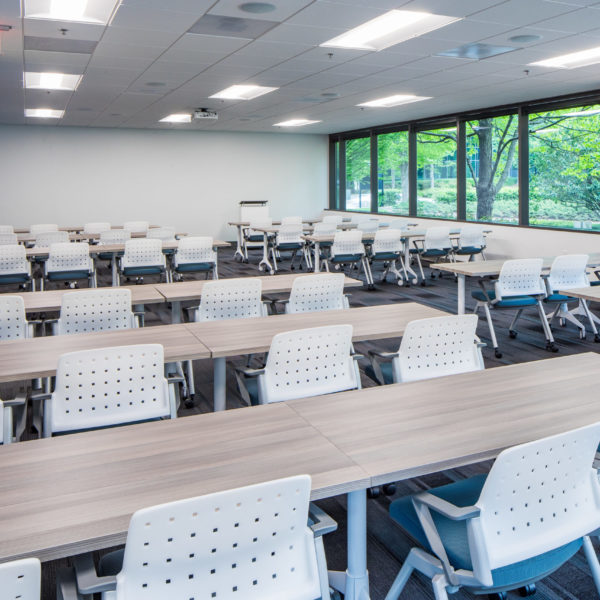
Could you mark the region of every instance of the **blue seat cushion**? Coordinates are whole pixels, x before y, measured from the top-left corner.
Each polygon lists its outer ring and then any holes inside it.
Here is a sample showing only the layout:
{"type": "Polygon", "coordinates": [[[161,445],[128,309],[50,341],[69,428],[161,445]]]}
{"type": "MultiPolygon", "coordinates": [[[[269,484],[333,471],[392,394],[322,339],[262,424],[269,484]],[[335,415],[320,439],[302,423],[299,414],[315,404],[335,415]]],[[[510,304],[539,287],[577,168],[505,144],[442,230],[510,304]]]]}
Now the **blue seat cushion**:
{"type": "Polygon", "coordinates": [[[259,404],[258,383],[258,377],[245,377],[245,383],[248,393],[250,397],[251,405],[255,406],[259,404]]]}
{"type": "Polygon", "coordinates": [[[150,266],[128,267],[123,268],[123,276],[139,276],[156,274],[160,274],[164,272],[164,267],[156,265],[158,266],[150,266]]]}
{"type": "MultiPolygon", "coordinates": [[[[494,304],[495,307],[500,308],[518,308],[530,306],[534,306],[538,303],[535,298],[531,296],[513,296],[515,297],[506,298],[494,304]]],[[[481,302],[488,302],[482,290],[476,290],[471,293],[473,298],[481,302]]],[[[496,295],[494,291],[488,291],[489,300],[495,300],[496,295]]]]}
{"type": "Polygon", "coordinates": [[[30,276],[26,273],[20,274],[17,273],[13,274],[4,274],[0,275],[0,284],[15,284],[26,283],[30,281],[30,276]]]}
{"type": "Polygon", "coordinates": [[[374,254],[370,257],[374,260],[387,260],[391,261],[395,260],[399,257],[399,253],[389,252],[379,252],[374,254]]]}
{"type": "MultiPolygon", "coordinates": [[[[384,361],[380,363],[380,367],[384,380],[384,384],[389,384],[394,383],[393,376],[393,365],[391,361],[384,361]]],[[[378,381],[373,368],[370,363],[365,369],[365,373],[374,381],[378,381]]]]}
{"type": "Polygon", "coordinates": [[[467,246],[459,249],[455,250],[455,253],[459,255],[469,255],[481,253],[483,249],[480,247],[471,246],[467,246]]]}
{"type": "Polygon", "coordinates": [[[66,281],[78,279],[85,279],[90,277],[90,272],[86,270],[74,270],[72,271],[56,271],[47,273],[47,279],[50,281],[66,281]]]}
{"type": "Polygon", "coordinates": [[[215,263],[186,263],[178,265],[174,270],[179,273],[200,272],[204,272],[213,269],[215,263]]]}
{"type": "Polygon", "coordinates": [[[101,252],[97,255],[99,259],[111,261],[114,255],[115,256],[122,256],[124,255],[124,251],[120,251],[122,252],[114,252],[116,253],[108,252],[101,252]]]}
{"type": "MultiPolygon", "coordinates": [[[[546,576],[566,562],[578,551],[582,544],[582,539],[579,539],[532,559],[515,563],[492,571],[493,585],[490,590],[501,588],[507,589],[518,588],[522,584],[539,580],[546,576]]],[[[456,569],[473,570],[468,544],[466,522],[450,520],[432,510],[432,515],[451,564],[456,569]]],[[[479,475],[474,477],[429,490],[430,493],[460,507],[473,506],[478,499],[487,475],[479,475]]],[[[410,495],[391,502],[390,509],[390,516],[401,525],[404,530],[424,548],[430,552],[431,550],[414,508],[410,495]]]]}
{"type": "Polygon", "coordinates": [[[251,235],[247,237],[246,240],[250,242],[262,242],[265,240],[264,239],[263,235],[251,235]]]}
{"type": "Polygon", "coordinates": [[[282,243],[277,245],[277,248],[284,251],[289,250],[298,250],[302,248],[302,244],[298,243],[282,243]]]}
{"type": "Polygon", "coordinates": [[[548,296],[544,300],[544,302],[551,303],[558,303],[573,302],[577,300],[576,298],[570,297],[566,295],[561,294],[554,292],[548,296]]]}
{"type": "Polygon", "coordinates": [[[591,281],[590,284],[592,286],[599,286],[600,284],[600,280],[595,280],[597,281],[591,281]]]}
{"type": "Polygon", "coordinates": [[[425,250],[421,248],[412,248],[409,253],[415,254],[419,254],[423,257],[437,257],[446,256],[451,249],[452,248],[440,249],[433,249],[425,250]]]}
{"type": "Polygon", "coordinates": [[[345,263],[356,262],[361,261],[362,255],[358,254],[351,254],[345,255],[339,254],[331,258],[331,263],[345,263]]]}

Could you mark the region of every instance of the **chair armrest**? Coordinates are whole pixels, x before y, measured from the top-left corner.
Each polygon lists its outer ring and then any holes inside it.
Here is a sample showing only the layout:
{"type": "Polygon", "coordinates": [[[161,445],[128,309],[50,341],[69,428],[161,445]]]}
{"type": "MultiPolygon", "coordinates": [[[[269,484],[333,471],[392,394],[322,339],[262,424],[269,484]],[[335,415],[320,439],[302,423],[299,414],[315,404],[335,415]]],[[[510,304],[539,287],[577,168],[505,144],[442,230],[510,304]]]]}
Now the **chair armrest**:
{"type": "Polygon", "coordinates": [[[312,501],[309,505],[309,511],[308,515],[311,522],[309,525],[312,530],[315,537],[319,537],[335,531],[337,528],[337,522],[315,504],[312,501]]]}
{"type": "Polygon", "coordinates": [[[353,360],[357,361],[364,358],[366,357],[362,354],[358,353],[352,353],[351,356],[353,360]]]}
{"type": "Polygon", "coordinates": [[[468,520],[479,516],[481,511],[478,507],[474,506],[462,507],[458,507],[443,499],[428,492],[423,492],[413,496],[413,503],[417,505],[421,504],[451,520],[456,521],[468,520]]]}
{"type": "Polygon", "coordinates": [[[41,393],[39,394],[34,394],[30,395],[29,399],[33,401],[43,401],[51,399],[52,395],[51,393],[41,393]]]}
{"type": "Polygon", "coordinates": [[[57,571],[56,582],[56,594],[57,600],[82,600],[82,596],[78,593],[76,581],[75,572],[72,567],[62,567],[57,571]]]}
{"type": "Polygon", "coordinates": [[[170,384],[175,384],[182,383],[186,380],[183,376],[179,375],[172,375],[172,374],[167,377],[167,383],[170,384]]]}
{"type": "Polygon", "coordinates": [[[376,357],[385,360],[392,360],[399,356],[399,352],[389,352],[373,350],[369,350],[368,353],[369,357],[376,357]]]}
{"type": "Polygon", "coordinates": [[[234,367],[234,372],[244,375],[248,377],[256,377],[260,375],[265,373],[265,368],[259,369],[254,369],[246,367],[234,367]]]}
{"type": "Polygon", "coordinates": [[[264,369],[256,369],[237,367],[234,366],[234,375],[238,384],[240,395],[247,406],[251,406],[252,401],[245,382],[245,377],[256,377],[264,373],[264,369]]]}
{"type": "Polygon", "coordinates": [[[487,343],[479,341],[476,341],[475,343],[478,348],[482,348],[487,347],[487,343]]]}
{"type": "Polygon", "coordinates": [[[74,561],[75,573],[77,583],[77,587],[80,593],[85,595],[115,590],[116,588],[116,576],[110,576],[98,577],[91,554],[86,554],[75,557],[74,561]]]}
{"type": "Polygon", "coordinates": [[[25,405],[25,404],[27,400],[25,393],[21,393],[14,398],[9,400],[4,400],[2,403],[4,407],[12,407],[25,405]]]}

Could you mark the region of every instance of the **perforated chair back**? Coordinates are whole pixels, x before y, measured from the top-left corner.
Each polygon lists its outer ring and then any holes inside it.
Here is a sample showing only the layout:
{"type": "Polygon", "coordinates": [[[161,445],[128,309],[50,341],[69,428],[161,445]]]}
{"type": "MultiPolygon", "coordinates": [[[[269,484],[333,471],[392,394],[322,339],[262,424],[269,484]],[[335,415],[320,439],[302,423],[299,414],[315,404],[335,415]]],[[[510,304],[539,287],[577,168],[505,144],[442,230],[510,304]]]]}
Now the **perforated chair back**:
{"type": "Polygon", "coordinates": [[[131,231],[124,229],[110,229],[100,233],[99,245],[113,244],[124,243],[131,238],[131,231]]]}
{"type": "Polygon", "coordinates": [[[496,298],[499,299],[506,297],[528,295],[545,295],[545,291],[541,278],[541,272],[543,265],[543,259],[531,258],[533,259],[522,259],[508,260],[504,262],[498,280],[495,284],[496,298]]]}
{"type": "Polygon", "coordinates": [[[553,261],[548,279],[548,284],[551,290],[572,289],[590,286],[586,271],[589,256],[581,254],[579,255],[567,255],[557,256],[553,261]]]}
{"type": "Polygon", "coordinates": [[[451,248],[452,244],[450,238],[450,227],[430,227],[426,229],[424,241],[424,250],[445,250],[451,248]]]}
{"type": "Polygon", "coordinates": [[[124,223],[123,229],[130,231],[132,233],[146,233],[149,228],[149,221],[129,221],[124,223]]]}
{"type": "Polygon", "coordinates": [[[90,290],[84,290],[65,293],[62,298],[60,317],[57,322],[56,333],[60,335],[83,333],[132,328],[136,326],[136,321],[131,309],[132,301],[131,290],[122,288],[102,288],[90,290]]]}
{"type": "Polygon", "coordinates": [[[159,239],[163,241],[170,241],[175,240],[175,235],[176,233],[175,228],[167,227],[162,227],[160,228],[152,228],[148,230],[146,236],[150,239],[159,239]]]}
{"type": "Polygon", "coordinates": [[[272,218],[268,217],[262,218],[256,218],[250,221],[250,225],[248,230],[246,232],[246,237],[255,236],[262,236],[264,235],[262,231],[256,231],[256,227],[264,228],[268,228],[272,227],[272,218]]]}
{"type": "Polygon", "coordinates": [[[217,257],[216,253],[213,249],[213,237],[192,236],[184,237],[179,241],[178,250],[174,258],[174,265],[204,263],[214,263],[217,257]]]}
{"type": "Polygon", "coordinates": [[[297,224],[302,225],[302,217],[300,216],[289,216],[287,217],[283,217],[281,221],[281,225],[286,225],[297,224]]]}
{"type": "Polygon", "coordinates": [[[337,255],[364,255],[365,253],[364,247],[362,241],[362,231],[358,230],[351,230],[347,231],[336,231],[331,249],[331,256],[333,257],[337,255]]]}
{"type": "Polygon", "coordinates": [[[307,525],[311,481],[309,476],[301,475],[143,509],[134,513],[129,526],[122,570],[117,576],[116,600],[134,599],[161,600],[168,598],[187,599],[232,599],[238,597],[242,600],[313,600],[320,597],[318,565],[313,533],[307,525]]]}
{"type": "Polygon", "coordinates": [[[22,339],[28,337],[28,326],[24,302],[22,296],[0,294],[0,340],[5,341],[17,339],[22,339]]]}
{"type": "Polygon", "coordinates": [[[202,292],[201,302],[196,317],[196,321],[209,321],[240,318],[248,318],[266,316],[266,310],[261,300],[262,286],[261,280],[257,278],[245,278],[241,280],[230,280],[210,281],[205,283],[202,292]]]}
{"type": "Polygon", "coordinates": [[[82,430],[176,416],[173,399],[169,397],[168,385],[164,375],[164,352],[161,344],[147,344],[96,349],[64,354],[59,358],[56,375],[56,386],[50,402],[44,406],[44,436],[48,438],[53,433],[82,430]]]}
{"type": "Polygon", "coordinates": [[[45,265],[47,273],[58,271],[62,272],[71,271],[84,271],[91,272],[94,268],[89,253],[89,244],[84,242],[76,243],[62,242],[51,244],[49,248],[49,257],[45,265]]]}
{"type": "Polygon", "coordinates": [[[476,506],[481,510],[480,517],[470,521],[468,526],[473,537],[471,548],[475,576],[486,585],[492,584],[491,570],[539,556],[589,534],[600,527],[600,488],[597,471],[592,466],[600,439],[600,423],[595,423],[584,427],[504,450],[498,457],[488,475],[476,506]]]}
{"type": "Polygon", "coordinates": [[[165,266],[165,258],[162,249],[162,241],[159,239],[140,238],[138,239],[131,239],[126,241],[124,254],[121,260],[121,264],[122,268],[130,267],[149,266],[165,266]]]}
{"type": "Polygon", "coordinates": [[[337,225],[343,222],[343,216],[339,215],[325,215],[324,217],[323,215],[321,222],[324,223],[329,223],[334,224],[337,228],[337,225]]]}
{"type": "Polygon", "coordinates": [[[83,232],[87,234],[94,235],[99,235],[103,232],[111,230],[111,224],[107,222],[91,222],[85,224],[83,232]]]}
{"type": "Polygon", "coordinates": [[[17,245],[8,245],[0,246],[0,275],[19,274],[31,274],[30,264],[27,259],[26,250],[23,245],[15,244],[17,245]]]}
{"type": "Polygon", "coordinates": [[[459,239],[459,248],[484,248],[486,245],[483,229],[476,225],[465,225],[461,227],[459,239]]]}
{"type": "Polygon", "coordinates": [[[0,225],[0,234],[9,234],[14,233],[14,229],[12,225],[0,225]]]}
{"type": "Polygon", "coordinates": [[[480,370],[484,368],[481,351],[477,344],[476,330],[478,319],[476,314],[446,316],[416,320],[408,323],[399,348],[399,356],[393,360],[394,382],[408,382],[480,370]]]}
{"type": "Polygon", "coordinates": [[[315,235],[331,235],[335,233],[337,228],[336,223],[332,222],[320,222],[314,224],[313,233],[315,235]]]}
{"type": "Polygon", "coordinates": [[[303,231],[302,224],[293,224],[281,225],[276,236],[276,245],[285,244],[303,244],[304,242],[302,238],[303,231]]]}
{"type": "Polygon", "coordinates": [[[399,254],[402,250],[402,239],[401,241],[402,234],[400,230],[388,229],[384,229],[376,232],[372,248],[373,255],[382,254],[390,254],[388,253],[399,254]]]}
{"type": "Polygon", "coordinates": [[[50,232],[54,231],[58,231],[58,224],[35,224],[30,226],[30,232],[32,235],[36,235],[40,233],[50,232]]]}
{"type": "Polygon", "coordinates": [[[360,376],[352,354],[352,325],[336,325],[285,332],[273,337],[263,375],[259,375],[259,396],[261,403],[278,402],[360,388],[360,376]]]}
{"type": "Polygon", "coordinates": [[[49,247],[53,244],[58,243],[69,243],[70,241],[69,233],[65,231],[49,231],[36,234],[35,241],[35,246],[44,248],[49,247]]]}
{"type": "Polygon", "coordinates": [[[367,220],[365,221],[358,222],[357,229],[365,233],[374,233],[378,231],[379,227],[379,223],[376,221],[367,220]]]}
{"type": "Polygon", "coordinates": [[[298,277],[294,279],[289,301],[285,306],[285,312],[289,314],[330,310],[343,309],[348,307],[347,300],[344,294],[345,275],[341,273],[324,273],[298,277]]]}
{"type": "Polygon", "coordinates": [[[17,234],[13,233],[4,233],[0,232],[0,245],[11,245],[18,244],[18,238],[17,234]]]}
{"type": "Polygon", "coordinates": [[[0,564],[0,589],[2,593],[2,598],[8,600],[18,599],[21,600],[40,600],[41,596],[41,566],[40,561],[36,558],[28,558],[24,559],[0,564]]]}
{"type": "Polygon", "coordinates": [[[269,218],[269,207],[267,203],[261,205],[240,205],[239,220],[243,222],[247,221],[251,221],[255,219],[269,218]]]}

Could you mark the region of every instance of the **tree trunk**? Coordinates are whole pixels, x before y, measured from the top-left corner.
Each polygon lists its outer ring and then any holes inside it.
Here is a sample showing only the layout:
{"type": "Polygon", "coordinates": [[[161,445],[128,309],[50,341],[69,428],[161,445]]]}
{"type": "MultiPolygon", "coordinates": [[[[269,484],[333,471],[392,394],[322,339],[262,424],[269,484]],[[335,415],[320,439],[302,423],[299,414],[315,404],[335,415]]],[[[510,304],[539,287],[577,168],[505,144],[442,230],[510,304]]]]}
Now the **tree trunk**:
{"type": "Polygon", "coordinates": [[[400,164],[401,181],[402,189],[402,202],[408,202],[409,196],[409,186],[408,165],[407,161],[400,164]]]}
{"type": "Polygon", "coordinates": [[[433,164],[430,164],[430,188],[433,189],[435,188],[435,168],[433,164]]]}
{"type": "Polygon", "coordinates": [[[478,123],[477,134],[479,146],[479,171],[476,189],[477,195],[477,220],[491,220],[493,212],[493,207],[496,195],[496,190],[493,181],[493,124],[491,119],[481,119],[478,123]]]}

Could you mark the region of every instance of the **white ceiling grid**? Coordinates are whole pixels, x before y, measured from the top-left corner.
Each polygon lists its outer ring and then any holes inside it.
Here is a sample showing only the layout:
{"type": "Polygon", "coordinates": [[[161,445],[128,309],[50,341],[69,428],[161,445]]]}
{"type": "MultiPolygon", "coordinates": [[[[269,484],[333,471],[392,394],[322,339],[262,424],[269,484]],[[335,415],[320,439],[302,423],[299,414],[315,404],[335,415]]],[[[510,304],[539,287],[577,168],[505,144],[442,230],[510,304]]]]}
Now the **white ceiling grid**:
{"type": "Polygon", "coordinates": [[[241,0],[123,0],[109,26],[21,18],[21,0],[0,0],[0,24],[12,25],[12,31],[0,33],[0,124],[47,123],[53,126],[78,126],[245,131],[278,131],[272,124],[297,117],[322,121],[296,130],[308,133],[328,133],[600,88],[599,65],[571,70],[555,70],[527,65],[531,62],[600,45],[600,0],[268,0],[277,7],[271,13],[253,14],[240,10],[241,0]],[[318,45],[391,9],[422,10],[464,18],[447,26],[379,52],[323,48],[318,45]],[[187,33],[204,15],[210,15],[209,24],[217,17],[266,20],[267,31],[255,39],[227,36],[225,32],[215,30],[214,35],[187,33]],[[84,74],[76,92],[23,90],[23,71],[84,74]],[[472,42],[513,46],[518,50],[479,61],[435,56],[439,52],[472,42]],[[250,101],[216,100],[208,97],[231,85],[245,83],[279,87],[278,90],[250,101]],[[392,94],[431,95],[432,99],[388,109],[360,108],[356,104],[392,94]],[[201,107],[219,112],[219,119],[195,121],[188,125],[157,122],[170,113],[189,112],[201,107]],[[66,110],[64,118],[53,122],[23,117],[25,107],[66,110]],[[516,44],[508,39],[516,35],[542,36],[536,42],[516,44]],[[54,48],[63,43],[65,51],[24,49],[27,35],[27,48],[54,48]],[[77,41],[94,52],[78,53],[77,41]]]}

